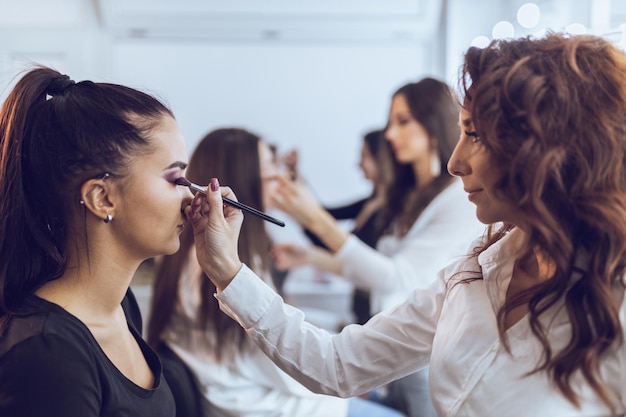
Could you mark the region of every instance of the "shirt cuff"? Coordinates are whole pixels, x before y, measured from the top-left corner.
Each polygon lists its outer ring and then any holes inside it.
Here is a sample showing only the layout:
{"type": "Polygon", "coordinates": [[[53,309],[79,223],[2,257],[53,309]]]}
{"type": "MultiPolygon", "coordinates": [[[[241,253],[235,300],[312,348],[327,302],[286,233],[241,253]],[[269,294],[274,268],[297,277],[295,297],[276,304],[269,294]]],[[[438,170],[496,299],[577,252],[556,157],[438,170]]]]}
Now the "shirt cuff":
{"type": "Polygon", "coordinates": [[[243,266],[226,288],[221,292],[214,294],[220,304],[220,309],[225,313],[240,323],[245,329],[249,329],[256,323],[266,314],[274,300],[281,297],[260,278],[245,264],[243,266]]]}
{"type": "Polygon", "coordinates": [[[359,239],[351,233],[347,239],[339,250],[334,255],[342,262],[350,258],[350,254],[353,252],[355,247],[358,247],[359,239]]]}

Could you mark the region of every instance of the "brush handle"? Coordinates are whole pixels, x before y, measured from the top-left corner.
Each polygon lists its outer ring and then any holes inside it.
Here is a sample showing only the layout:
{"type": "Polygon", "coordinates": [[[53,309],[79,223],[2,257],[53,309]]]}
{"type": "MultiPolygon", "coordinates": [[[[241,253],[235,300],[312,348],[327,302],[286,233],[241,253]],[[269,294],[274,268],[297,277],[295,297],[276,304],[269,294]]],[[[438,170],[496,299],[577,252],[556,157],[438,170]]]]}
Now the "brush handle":
{"type": "MultiPolygon", "coordinates": [[[[284,222],[268,215],[252,207],[248,206],[244,204],[230,199],[226,197],[222,196],[222,198],[224,203],[248,212],[257,216],[265,220],[282,227],[286,226],[284,222]]],[[[202,187],[194,183],[190,183],[189,187],[192,192],[200,192],[206,195],[206,187],[202,187]]]]}

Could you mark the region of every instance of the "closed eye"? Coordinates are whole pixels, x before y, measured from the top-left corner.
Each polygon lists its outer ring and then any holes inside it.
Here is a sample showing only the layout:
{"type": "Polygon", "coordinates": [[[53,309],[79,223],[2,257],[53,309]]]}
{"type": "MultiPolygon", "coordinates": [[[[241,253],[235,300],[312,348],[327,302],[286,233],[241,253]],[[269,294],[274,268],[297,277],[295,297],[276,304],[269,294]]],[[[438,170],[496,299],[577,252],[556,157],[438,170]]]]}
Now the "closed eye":
{"type": "Polygon", "coordinates": [[[481,139],[478,135],[476,131],[469,131],[465,130],[464,132],[467,136],[472,137],[472,139],[473,143],[477,143],[481,141],[481,139]]]}
{"type": "Polygon", "coordinates": [[[184,177],[185,172],[186,164],[180,163],[176,163],[171,165],[162,172],[162,177],[167,181],[173,184],[177,184],[177,182],[180,178],[184,177]]]}

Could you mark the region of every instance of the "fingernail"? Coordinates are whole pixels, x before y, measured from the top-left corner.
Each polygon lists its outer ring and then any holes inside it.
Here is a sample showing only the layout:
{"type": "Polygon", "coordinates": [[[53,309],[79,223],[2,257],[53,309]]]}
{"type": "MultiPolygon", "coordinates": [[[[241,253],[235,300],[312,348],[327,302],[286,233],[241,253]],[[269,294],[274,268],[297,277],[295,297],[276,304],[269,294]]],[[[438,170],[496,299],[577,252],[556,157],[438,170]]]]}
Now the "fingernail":
{"type": "Polygon", "coordinates": [[[219,188],[219,182],[217,178],[212,178],[210,181],[211,190],[214,192],[218,190],[219,188]]]}

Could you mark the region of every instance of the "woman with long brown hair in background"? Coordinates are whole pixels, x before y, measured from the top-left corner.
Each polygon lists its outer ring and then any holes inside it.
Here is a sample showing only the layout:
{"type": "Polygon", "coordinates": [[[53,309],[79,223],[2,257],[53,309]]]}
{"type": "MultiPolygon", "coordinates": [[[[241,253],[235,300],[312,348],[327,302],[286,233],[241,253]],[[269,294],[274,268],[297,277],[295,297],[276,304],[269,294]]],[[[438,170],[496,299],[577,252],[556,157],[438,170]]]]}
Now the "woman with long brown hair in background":
{"type": "MultiPolygon", "coordinates": [[[[377,238],[373,249],[357,233],[347,233],[311,195],[301,184],[283,180],[272,197],[273,204],[299,221],[301,225],[314,233],[329,248],[333,255],[335,272],[371,294],[370,311],[372,315],[391,308],[405,300],[412,290],[429,286],[434,280],[438,271],[464,252],[472,241],[483,233],[485,227],[474,217],[474,209],[463,191],[461,181],[450,174],[446,167],[458,138],[458,99],[448,84],[433,78],[426,78],[402,86],[393,94],[387,124],[383,133],[392,154],[391,172],[385,191],[385,197],[376,219],[377,238]]],[[[396,408],[411,417],[432,417],[434,413],[428,390],[428,369],[424,369],[391,383],[386,387],[374,393],[372,397],[396,408]]],[[[273,251],[279,264],[288,265],[296,259],[297,252],[285,247],[275,246],[273,251]]]]}

